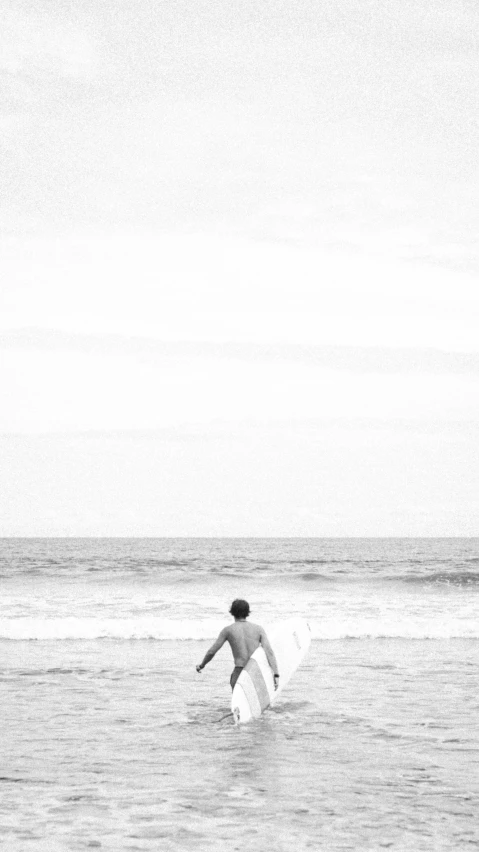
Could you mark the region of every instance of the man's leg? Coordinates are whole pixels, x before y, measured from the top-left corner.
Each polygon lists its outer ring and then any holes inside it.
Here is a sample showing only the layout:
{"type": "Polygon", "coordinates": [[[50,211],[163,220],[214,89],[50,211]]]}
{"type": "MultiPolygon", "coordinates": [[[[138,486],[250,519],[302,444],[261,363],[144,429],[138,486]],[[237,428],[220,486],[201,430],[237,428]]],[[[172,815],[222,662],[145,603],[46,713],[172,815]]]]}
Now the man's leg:
{"type": "Polygon", "coordinates": [[[231,689],[233,690],[237,680],[240,674],[243,669],[243,667],[235,667],[232,673],[230,680],[231,689]]]}

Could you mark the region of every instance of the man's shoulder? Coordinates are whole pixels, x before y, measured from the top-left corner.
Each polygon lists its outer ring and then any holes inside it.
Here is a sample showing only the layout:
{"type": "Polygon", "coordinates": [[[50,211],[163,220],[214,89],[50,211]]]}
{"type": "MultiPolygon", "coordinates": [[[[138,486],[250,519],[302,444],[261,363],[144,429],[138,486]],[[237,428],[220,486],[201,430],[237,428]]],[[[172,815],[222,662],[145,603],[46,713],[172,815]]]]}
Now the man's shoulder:
{"type": "Polygon", "coordinates": [[[221,635],[226,638],[228,638],[235,635],[236,629],[236,623],[232,623],[234,624],[229,624],[224,627],[221,632],[221,635]]]}
{"type": "Polygon", "coordinates": [[[245,629],[250,630],[259,634],[264,634],[264,630],[263,627],[253,622],[248,621],[246,622],[235,622],[224,627],[221,632],[223,636],[233,635],[237,634],[245,629]]]}
{"type": "Polygon", "coordinates": [[[249,621],[245,622],[235,622],[226,626],[222,629],[222,634],[225,635],[237,633],[242,631],[246,628],[247,630],[251,629],[254,631],[264,632],[263,628],[259,625],[252,622],[249,621]]]}

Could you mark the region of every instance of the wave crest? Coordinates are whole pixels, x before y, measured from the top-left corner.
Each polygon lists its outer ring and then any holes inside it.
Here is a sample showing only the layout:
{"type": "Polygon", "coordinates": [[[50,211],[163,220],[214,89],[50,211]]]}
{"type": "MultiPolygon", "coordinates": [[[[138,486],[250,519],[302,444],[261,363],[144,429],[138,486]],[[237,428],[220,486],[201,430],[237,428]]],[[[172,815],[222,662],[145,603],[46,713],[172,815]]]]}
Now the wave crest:
{"type": "Polygon", "coordinates": [[[479,586],[479,572],[469,571],[459,571],[455,573],[449,572],[437,572],[426,575],[407,575],[401,579],[407,583],[419,585],[444,585],[456,587],[479,586]]]}
{"type": "MultiPolygon", "coordinates": [[[[89,641],[103,639],[107,640],[206,641],[214,639],[224,625],[224,621],[213,619],[198,621],[187,619],[178,620],[144,616],[135,618],[112,618],[62,617],[45,619],[29,617],[4,619],[0,621],[0,640],[27,641],[89,641]]],[[[311,623],[313,639],[320,641],[334,641],[346,639],[479,639],[479,625],[476,619],[452,617],[446,619],[382,618],[360,619],[345,616],[345,618],[333,618],[323,619],[316,624],[311,623]]]]}

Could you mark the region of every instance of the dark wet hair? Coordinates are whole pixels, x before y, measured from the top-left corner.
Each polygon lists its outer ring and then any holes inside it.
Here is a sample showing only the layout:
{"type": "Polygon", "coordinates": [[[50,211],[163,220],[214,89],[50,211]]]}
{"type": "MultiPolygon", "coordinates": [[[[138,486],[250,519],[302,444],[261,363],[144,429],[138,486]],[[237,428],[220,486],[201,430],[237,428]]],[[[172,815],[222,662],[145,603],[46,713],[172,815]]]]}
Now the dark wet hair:
{"type": "Polygon", "coordinates": [[[229,611],[232,616],[239,619],[248,617],[250,613],[250,609],[249,604],[247,601],[240,599],[235,599],[232,604],[229,611]]]}

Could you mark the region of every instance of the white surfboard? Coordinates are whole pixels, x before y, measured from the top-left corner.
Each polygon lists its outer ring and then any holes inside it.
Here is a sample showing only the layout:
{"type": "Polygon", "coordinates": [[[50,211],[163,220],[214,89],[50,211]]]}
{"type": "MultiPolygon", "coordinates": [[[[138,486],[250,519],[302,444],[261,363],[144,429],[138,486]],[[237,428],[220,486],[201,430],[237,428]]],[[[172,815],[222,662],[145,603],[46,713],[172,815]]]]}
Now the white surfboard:
{"type": "Polygon", "coordinates": [[[266,654],[261,646],[254,652],[239,676],[232,694],[232,713],[237,724],[245,723],[260,716],[265,708],[275,701],[290,679],[309,649],[311,638],[310,625],[304,620],[299,618],[286,621],[266,631],[277,660],[280,677],[278,690],[274,689],[273,673],[267,661],[266,654]]]}

